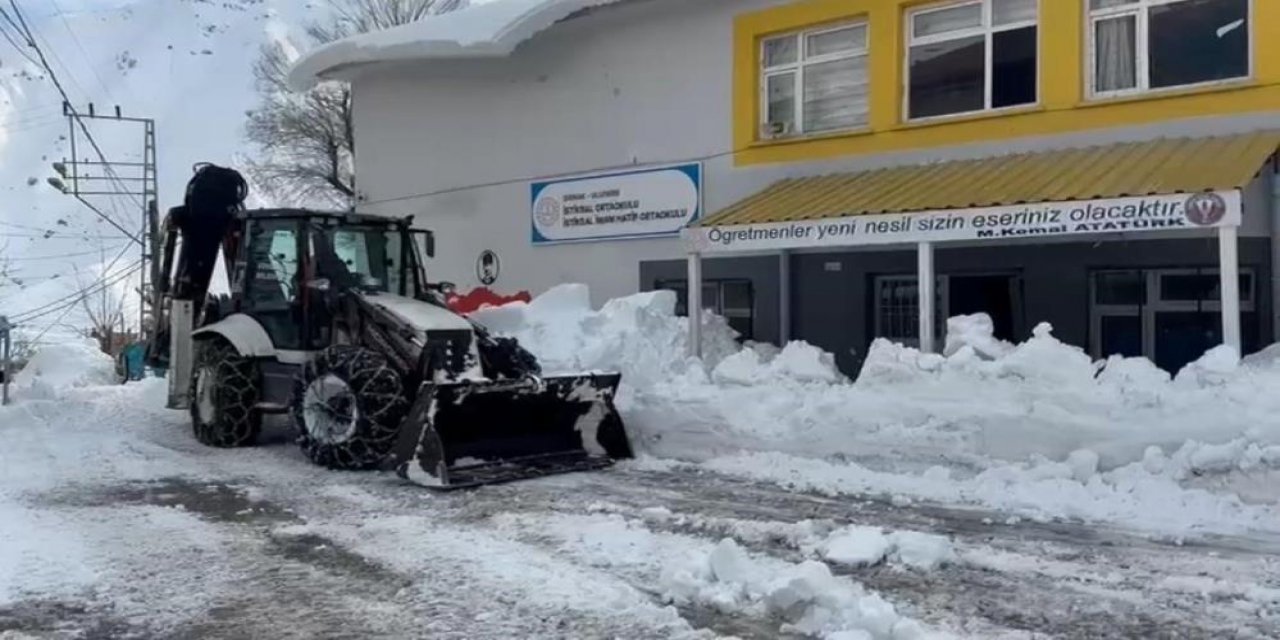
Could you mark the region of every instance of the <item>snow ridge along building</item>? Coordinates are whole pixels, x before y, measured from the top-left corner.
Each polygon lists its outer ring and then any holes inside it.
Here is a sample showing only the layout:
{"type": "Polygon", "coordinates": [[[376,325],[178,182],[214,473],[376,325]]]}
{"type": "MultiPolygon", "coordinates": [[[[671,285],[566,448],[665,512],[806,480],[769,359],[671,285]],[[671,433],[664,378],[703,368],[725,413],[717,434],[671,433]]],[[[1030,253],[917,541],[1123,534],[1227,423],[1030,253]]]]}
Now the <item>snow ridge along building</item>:
{"type": "Polygon", "coordinates": [[[720,312],[746,338],[764,341],[807,340],[835,353],[843,369],[854,372],[875,336],[935,349],[948,316],[988,312],[999,337],[1021,341],[1041,320],[1094,355],[1143,355],[1173,371],[1221,342],[1249,352],[1275,340],[1279,211],[1275,156],[1280,137],[1280,3],[1253,0],[493,0],[411,25],[333,43],[302,58],[291,77],[299,89],[327,79],[354,85],[361,207],[390,215],[412,214],[451,242],[439,248],[433,272],[468,289],[486,282],[498,292],[540,291],[565,280],[588,283],[597,302],[637,290],[674,289],[687,304],[720,312]]]}

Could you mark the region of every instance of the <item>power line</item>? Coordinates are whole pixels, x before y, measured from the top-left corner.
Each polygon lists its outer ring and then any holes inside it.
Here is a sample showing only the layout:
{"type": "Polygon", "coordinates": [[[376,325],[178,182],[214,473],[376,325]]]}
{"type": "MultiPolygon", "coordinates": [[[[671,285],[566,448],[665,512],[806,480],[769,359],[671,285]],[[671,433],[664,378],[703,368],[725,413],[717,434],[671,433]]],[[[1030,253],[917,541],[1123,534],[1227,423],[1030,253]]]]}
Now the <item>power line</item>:
{"type": "Polygon", "coordinates": [[[15,315],[13,323],[26,323],[38,318],[52,314],[63,308],[63,303],[74,298],[71,304],[75,304],[85,297],[123,280],[130,274],[140,268],[142,260],[138,260],[130,264],[126,271],[111,275],[107,275],[119,260],[127,253],[128,247],[126,246],[103,271],[103,276],[93,284],[88,285],[73,293],[30,310],[15,315]]]}
{"type": "MultiPolygon", "coordinates": [[[[98,291],[86,291],[83,295],[61,308],[61,313],[40,332],[33,340],[38,341],[54,327],[61,323],[68,313],[78,304],[98,291]]],[[[102,286],[97,290],[102,291],[116,283],[124,280],[141,270],[141,261],[138,261],[135,265],[121,274],[121,276],[111,283],[103,281],[102,286]]],[[[21,322],[30,322],[33,318],[29,318],[21,322]]],[[[49,311],[46,315],[53,313],[55,311],[49,311]]]]}
{"type": "Polygon", "coordinates": [[[24,256],[16,258],[7,258],[3,262],[29,262],[49,260],[54,260],[99,255],[111,250],[122,248],[118,245],[114,245],[108,248],[100,250],[54,255],[32,256],[24,256]]]}
{"type": "MultiPolygon", "coordinates": [[[[56,73],[46,58],[42,49],[36,41],[33,33],[28,26],[16,0],[8,0],[17,22],[1,7],[0,14],[24,35],[28,45],[34,50],[39,58],[41,66],[48,72],[50,79],[70,110],[70,115],[80,128],[98,156],[110,177],[114,178],[122,189],[127,189],[108,161],[104,153],[77,112],[70,106],[71,100],[56,73]]],[[[110,223],[136,244],[143,244],[141,239],[135,236],[117,222],[95,207],[89,207],[98,215],[110,223]]],[[[135,201],[141,206],[135,197],[135,201]]]]}
{"type": "MultiPolygon", "coordinates": [[[[15,314],[15,318],[24,318],[34,313],[44,312],[48,308],[76,295],[75,292],[70,295],[38,307],[15,314]]],[[[122,249],[102,271],[99,281],[103,281],[107,279],[112,269],[127,252],[131,245],[126,244],[122,249]]]]}
{"type": "MultiPolygon", "coordinates": [[[[389,203],[456,193],[477,189],[523,183],[544,181],[554,178],[559,174],[553,175],[527,176],[463,185],[424,192],[374,200],[365,200],[360,203],[365,205],[389,203]]],[[[748,149],[744,147],[699,156],[663,161],[662,165],[677,162],[693,162],[711,160],[736,154],[748,149]]],[[[611,166],[583,169],[574,173],[586,173],[601,172],[626,169],[634,166],[629,164],[621,164],[611,166]]]]}
{"type": "Polygon", "coordinates": [[[60,239],[77,240],[112,241],[122,239],[118,236],[88,235],[86,233],[81,235],[61,233],[53,234],[46,233],[42,234],[28,233],[10,233],[0,232],[0,238],[60,239]]]}
{"type": "Polygon", "coordinates": [[[39,62],[22,48],[4,26],[0,24],[0,33],[15,49],[19,54],[33,64],[39,66],[39,62]]]}
{"type": "Polygon", "coordinates": [[[59,18],[81,54],[89,68],[97,80],[100,87],[102,88],[104,97],[110,97],[110,90],[95,66],[92,58],[87,51],[73,29],[63,10],[56,0],[50,0],[59,18]]]}
{"type": "Polygon", "coordinates": [[[0,226],[10,227],[20,229],[57,234],[62,234],[66,232],[66,230],[26,225],[4,221],[0,221],[0,226]]]}

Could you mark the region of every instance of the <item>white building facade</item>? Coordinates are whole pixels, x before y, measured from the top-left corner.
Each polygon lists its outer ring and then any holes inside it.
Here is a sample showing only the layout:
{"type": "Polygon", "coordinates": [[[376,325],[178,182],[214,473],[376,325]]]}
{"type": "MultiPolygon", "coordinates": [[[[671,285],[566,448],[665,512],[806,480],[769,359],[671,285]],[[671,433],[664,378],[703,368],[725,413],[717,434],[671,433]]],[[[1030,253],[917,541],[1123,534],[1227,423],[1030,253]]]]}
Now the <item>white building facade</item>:
{"type": "MultiPolygon", "coordinates": [[[[1186,94],[1159,94],[1162,70],[1149,61],[1123,95],[1098,95],[1117,86],[1116,70],[1089,64],[1098,50],[1034,28],[1066,14],[1093,37],[1109,37],[1098,21],[1129,18],[1095,14],[1088,0],[1025,0],[1020,25],[1032,28],[1030,104],[1000,107],[1007,68],[990,66],[1007,41],[991,0],[910,3],[899,0],[852,0],[845,6],[819,0],[498,0],[408,26],[337,43],[305,56],[292,75],[299,89],[321,80],[348,81],[354,90],[359,208],[386,215],[411,216],[438,236],[431,277],[469,289],[538,293],[562,282],[589,284],[594,302],[661,286],[687,291],[690,245],[680,234],[788,178],[866,174],[873,170],[1160,139],[1260,135],[1280,126],[1266,79],[1280,69],[1259,57],[1272,49],[1263,20],[1279,12],[1257,0],[1212,0],[1225,17],[1244,1],[1249,86],[1209,85],[1186,94]],[[907,77],[924,78],[923,56],[947,59],[945,77],[964,77],[965,63],[945,39],[914,39],[926,23],[914,11],[974,8],[986,30],[957,31],[987,49],[986,100],[952,120],[947,108],[957,89],[928,95],[907,77]],[[768,57],[794,37],[801,53],[772,67],[768,57]],[[818,36],[830,32],[850,39],[827,52],[818,36]],[[819,92],[842,99],[835,111],[823,112],[819,92]],[[1070,47],[1075,60],[1060,61],[1053,47],[1070,47]],[[828,70],[844,79],[820,86],[828,70]]],[[[1222,292],[1161,298],[1160,289],[1221,282],[1218,231],[1209,229],[1122,231],[979,242],[967,237],[933,247],[935,314],[991,311],[1004,338],[1022,339],[1039,320],[1052,320],[1061,335],[1101,356],[1113,351],[1155,357],[1168,332],[1198,332],[1209,316],[1218,332],[1203,340],[1221,340],[1222,292]],[[1097,291],[1119,281],[1116,295],[1097,291]]],[[[835,352],[846,369],[855,368],[870,339],[880,335],[928,344],[930,328],[914,320],[932,305],[920,305],[920,257],[915,239],[904,242],[813,246],[777,244],[702,257],[702,305],[728,315],[747,337],[764,340],[807,339],[835,352]]],[[[1239,191],[1238,250],[1245,351],[1273,341],[1277,213],[1274,166],[1265,153],[1239,191]]],[[[895,213],[891,210],[821,211],[751,212],[729,224],[895,213]]],[[[1132,20],[1154,34],[1164,15],[1142,1],[1132,20]]],[[[929,206],[930,210],[1017,204],[993,197],[990,201],[929,206]]],[[[1165,345],[1169,367],[1187,358],[1165,345]]],[[[912,188],[943,192],[945,186],[923,182],[912,188]]]]}

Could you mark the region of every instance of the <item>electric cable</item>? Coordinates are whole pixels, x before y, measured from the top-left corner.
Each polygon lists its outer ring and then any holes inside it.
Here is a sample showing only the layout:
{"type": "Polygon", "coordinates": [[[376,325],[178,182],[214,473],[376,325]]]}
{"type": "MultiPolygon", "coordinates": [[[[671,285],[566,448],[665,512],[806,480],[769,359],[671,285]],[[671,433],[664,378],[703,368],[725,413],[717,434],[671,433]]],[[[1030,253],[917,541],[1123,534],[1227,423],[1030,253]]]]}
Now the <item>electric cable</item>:
{"type": "MultiPolygon", "coordinates": [[[[0,6],[0,15],[24,35],[28,45],[36,52],[42,66],[48,73],[52,82],[66,105],[70,105],[71,101],[69,96],[26,22],[16,0],[9,0],[13,15],[12,16],[0,6]]],[[[70,109],[70,115],[81,130],[101,161],[108,176],[116,181],[118,188],[128,190],[121,180],[81,117],[74,109],[70,109]]],[[[89,207],[98,215],[109,222],[127,237],[137,244],[143,244],[142,240],[125,229],[122,225],[95,207],[89,207]]],[[[143,205],[133,194],[129,194],[136,204],[143,205]]]]}

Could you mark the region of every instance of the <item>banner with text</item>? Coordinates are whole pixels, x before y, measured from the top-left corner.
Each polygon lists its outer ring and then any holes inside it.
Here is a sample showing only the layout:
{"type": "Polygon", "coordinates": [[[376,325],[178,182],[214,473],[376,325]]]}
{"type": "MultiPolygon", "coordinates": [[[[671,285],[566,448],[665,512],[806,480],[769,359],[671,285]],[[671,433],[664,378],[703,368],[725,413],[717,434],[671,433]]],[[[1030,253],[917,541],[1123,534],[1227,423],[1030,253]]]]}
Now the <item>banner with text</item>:
{"type": "Polygon", "coordinates": [[[1240,192],[1236,191],[1134,197],[880,215],[863,215],[789,222],[751,224],[686,229],[684,237],[689,250],[702,253],[715,253],[907,243],[982,240],[996,241],[1020,238],[1082,234],[1131,233],[1238,226],[1242,217],[1240,192]]]}
{"type": "Polygon", "coordinates": [[[701,215],[702,167],[698,162],[615,173],[567,178],[531,184],[532,243],[537,244],[600,240],[611,240],[675,235],[701,215]]]}

